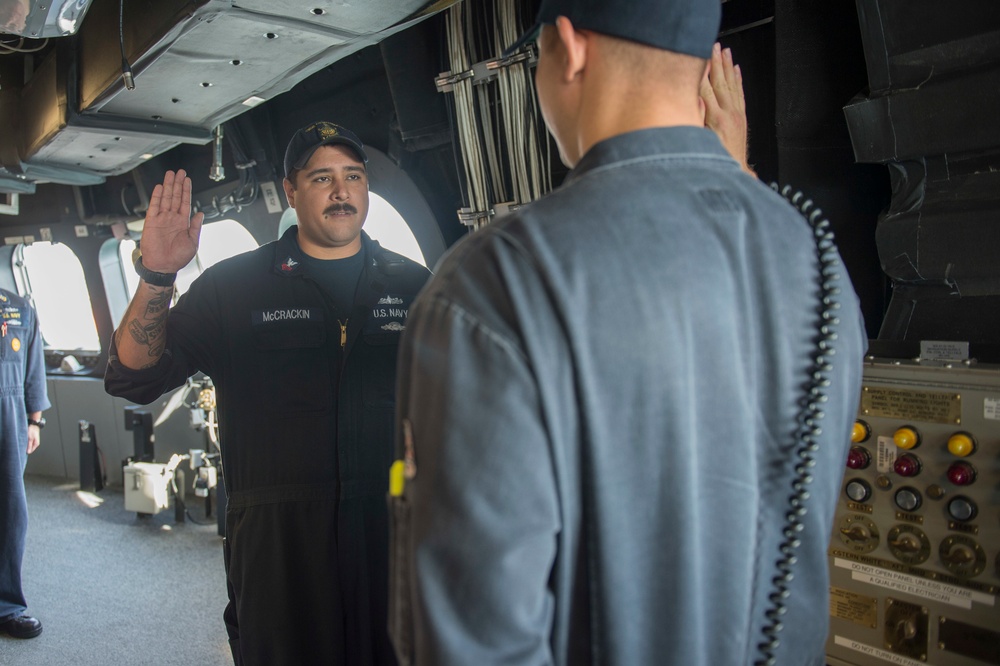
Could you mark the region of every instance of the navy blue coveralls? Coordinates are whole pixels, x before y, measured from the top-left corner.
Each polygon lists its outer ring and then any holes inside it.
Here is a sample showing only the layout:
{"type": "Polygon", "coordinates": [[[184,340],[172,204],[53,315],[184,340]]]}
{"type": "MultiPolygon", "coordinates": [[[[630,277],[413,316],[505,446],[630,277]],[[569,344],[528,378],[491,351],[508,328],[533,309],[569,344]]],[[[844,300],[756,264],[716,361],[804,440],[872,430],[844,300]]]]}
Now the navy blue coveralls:
{"type": "Polygon", "coordinates": [[[27,460],[27,415],[51,407],[47,396],[43,345],[35,312],[26,300],[10,292],[0,289],[0,398],[0,476],[2,483],[0,490],[0,623],[22,614],[27,608],[21,585],[21,567],[24,551],[28,519],[23,476],[27,460]]]}
{"type": "Polygon", "coordinates": [[[397,344],[412,300],[429,276],[427,269],[383,248],[362,234],[363,267],[351,312],[338,312],[324,289],[310,277],[293,226],[280,240],[213,266],[194,282],[167,317],[167,348],[157,367],[135,372],[119,364],[113,344],[105,385],[109,393],[147,404],[200,370],[211,377],[217,388],[225,484],[228,495],[226,554],[230,599],[225,618],[236,663],[249,665],[304,664],[396,664],[387,636],[388,521],[385,500],[392,458],[397,344]]]}

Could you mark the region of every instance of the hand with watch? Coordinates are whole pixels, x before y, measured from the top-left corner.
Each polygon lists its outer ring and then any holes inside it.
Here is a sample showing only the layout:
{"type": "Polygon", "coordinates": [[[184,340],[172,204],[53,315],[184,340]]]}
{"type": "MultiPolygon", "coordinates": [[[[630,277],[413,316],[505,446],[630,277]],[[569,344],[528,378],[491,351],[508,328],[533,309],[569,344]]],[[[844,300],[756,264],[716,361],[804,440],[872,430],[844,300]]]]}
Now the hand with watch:
{"type": "Polygon", "coordinates": [[[164,273],[150,270],[143,265],[141,248],[138,245],[132,254],[133,264],[136,272],[141,279],[148,284],[161,287],[168,287],[174,285],[178,272],[164,273]]]}
{"type": "Polygon", "coordinates": [[[197,252],[204,215],[200,213],[191,214],[191,195],[192,185],[184,170],[179,170],[175,173],[167,170],[162,184],[157,184],[152,192],[143,227],[140,243],[132,257],[137,274],[147,284],[158,287],[169,287],[173,285],[178,271],[192,260],[197,252]]]}
{"type": "Polygon", "coordinates": [[[34,412],[26,415],[27,427],[27,436],[26,451],[29,455],[35,451],[40,445],[40,431],[45,426],[46,420],[42,417],[41,412],[34,412]]]}

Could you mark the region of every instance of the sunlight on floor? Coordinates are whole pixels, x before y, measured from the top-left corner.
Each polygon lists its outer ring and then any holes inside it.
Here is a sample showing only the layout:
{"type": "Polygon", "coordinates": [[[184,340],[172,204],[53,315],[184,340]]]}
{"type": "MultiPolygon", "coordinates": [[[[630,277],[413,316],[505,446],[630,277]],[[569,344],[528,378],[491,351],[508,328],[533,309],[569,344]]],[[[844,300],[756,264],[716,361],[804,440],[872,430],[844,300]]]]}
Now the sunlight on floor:
{"type": "Polygon", "coordinates": [[[90,492],[78,490],[75,494],[78,500],[83,504],[89,508],[95,508],[99,506],[104,502],[104,498],[90,492]]]}

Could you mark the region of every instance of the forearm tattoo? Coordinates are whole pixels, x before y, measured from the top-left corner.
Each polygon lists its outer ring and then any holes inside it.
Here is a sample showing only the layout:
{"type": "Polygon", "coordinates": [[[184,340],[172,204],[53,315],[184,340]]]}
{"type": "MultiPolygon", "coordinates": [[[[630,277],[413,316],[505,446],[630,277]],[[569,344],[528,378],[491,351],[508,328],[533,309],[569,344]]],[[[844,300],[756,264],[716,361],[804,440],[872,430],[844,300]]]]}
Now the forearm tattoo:
{"type": "Polygon", "coordinates": [[[145,368],[154,366],[164,352],[166,340],[165,331],[168,312],[173,292],[173,287],[153,288],[155,293],[147,304],[145,312],[140,315],[133,312],[131,306],[126,315],[125,328],[135,343],[141,347],[145,347],[151,361],[141,367],[145,368]]]}

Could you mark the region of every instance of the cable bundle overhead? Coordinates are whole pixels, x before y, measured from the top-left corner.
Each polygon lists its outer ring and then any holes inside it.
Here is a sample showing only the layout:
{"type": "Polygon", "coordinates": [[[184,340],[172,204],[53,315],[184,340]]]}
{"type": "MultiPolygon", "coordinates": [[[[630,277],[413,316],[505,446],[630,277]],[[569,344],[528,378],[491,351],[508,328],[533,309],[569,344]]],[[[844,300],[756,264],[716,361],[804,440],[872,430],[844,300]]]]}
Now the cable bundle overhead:
{"type": "MultiPolygon", "coordinates": [[[[486,182],[484,161],[478,138],[480,134],[475,111],[472,75],[453,80],[453,88],[456,128],[462,153],[468,208],[463,210],[466,216],[463,221],[475,229],[488,222],[489,205],[486,193],[486,182]]],[[[470,62],[466,52],[465,26],[463,20],[463,5],[459,4],[450,10],[447,26],[447,39],[449,46],[449,63],[453,72],[471,72],[470,62]]]]}
{"type": "Polygon", "coordinates": [[[483,226],[494,216],[536,199],[551,189],[551,145],[540,129],[538,106],[530,71],[535,55],[532,50],[514,54],[506,59],[499,56],[507,45],[515,41],[522,27],[518,20],[519,0],[498,0],[489,16],[475,16],[468,2],[450,8],[446,27],[450,71],[437,77],[436,84],[440,92],[453,92],[451,108],[453,125],[461,155],[459,170],[464,179],[466,207],[459,211],[459,219],[474,230],[483,226]],[[498,54],[490,58],[487,53],[498,54]]]}

